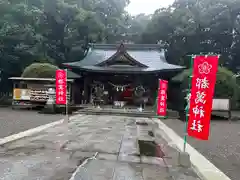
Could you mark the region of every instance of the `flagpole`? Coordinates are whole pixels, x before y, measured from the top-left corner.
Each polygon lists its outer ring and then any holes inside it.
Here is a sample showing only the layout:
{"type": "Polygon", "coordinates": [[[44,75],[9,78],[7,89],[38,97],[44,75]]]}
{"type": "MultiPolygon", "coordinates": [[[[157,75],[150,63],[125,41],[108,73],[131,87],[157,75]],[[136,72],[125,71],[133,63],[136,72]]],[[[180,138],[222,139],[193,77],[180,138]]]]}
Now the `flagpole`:
{"type": "Polygon", "coordinates": [[[193,64],[193,57],[194,59],[193,55],[191,55],[190,60],[190,76],[188,82],[189,80],[188,85],[188,87],[187,98],[190,98],[185,100],[187,100],[187,106],[185,110],[186,112],[185,119],[186,119],[185,123],[184,132],[184,137],[183,152],[186,152],[187,136],[188,119],[189,115],[190,102],[191,94],[191,82],[192,76],[193,66],[192,68],[193,64]]]}

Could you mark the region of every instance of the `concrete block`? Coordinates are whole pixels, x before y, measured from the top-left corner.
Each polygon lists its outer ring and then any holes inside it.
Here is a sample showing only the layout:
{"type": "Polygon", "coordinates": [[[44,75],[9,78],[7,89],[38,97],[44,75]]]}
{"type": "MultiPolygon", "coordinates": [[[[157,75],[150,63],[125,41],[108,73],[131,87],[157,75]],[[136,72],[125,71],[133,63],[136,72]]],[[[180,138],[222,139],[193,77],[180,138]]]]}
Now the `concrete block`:
{"type": "Polygon", "coordinates": [[[165,162],[168,167],[175,167],[179,166],[178,158],[178,154],[176,157],[169,157],[163,158],[165,162]]]}
{"type": "Polygon", "coordinates": [[[118,157],[118,161],[119,161],[129,162],[140,163],[140,157],[138,156],[136,156],[125,154],[120,153],[118,157]]]}
{"type": "Polygon", "coordinates": [[[160,145],[164,145],[164,146],[168,144],[168,142],[166,142],[166,141],[162,136],[161,132],[158,130],[159,131],[155,131],[154,138],[155,136],[155,142],[160,145]]]}
{"type": "Polygon", "coordinates": [[[166,167],[166,165],[163,160],[162,158],[147,156],[141,156],[141,163],[147,164],[158,165],[162,167],[166,167]]]}
{"type": "Polygon", "coordinates": [[[183,167],[190,168],[191,166],[190,155],[186,152],[180,152],[178,157],[178,161],[179,165],[183,167]]]}
{"type": "Polygon", "coordinates": [[[159,129],[158,123],[157,122],[153,122],[152,126],[153,128],[153,132],[155,136],[156,133],[159,129]]]}
{"type": "Polygon", "coordinates": [[[154,141],[155,139],[154,137],[150,136],[149,135],[149,131],[152,131],[152,127],[144,126],[137,126],[137,132],[138,140],[150,141],[154,141]]]}
{"type": "Polygon", "coordinates": [[[144,133],[148,133],[148,131],[152,131],[154,129],[152,127],[146,126],[137,126],[137,133],[140,134],[144,133]]]}
{"type": "Polygon", "coordinates": [[[137,120],[136,118],[136,122],[135,120],[136,124],[140,123],[138,124],[146,123],[145,118],[144,119],[138,118],[137,120]]]}
{"type": "Polygon", "coordinates": [[[142,171],[142,175],[144,180],[166,180],[169,179],[167,180],[171,179],[169,178],[169,174],[167,170],[165,169],[167,168],[156,166],[146,166],[148,167],[144,167],[142,171]]]}
{"type": "Polygon", "coordinates": [[[116,161],[117,159],[117,155],[113,154],[101,153],[96,157],[101,160],[105,160],[116,161]]]}
{"type": "Polygon", "coordinates": [[[73,153],[71,157],[74,159],[91,158],[90,157],[94,156],[95,153],[93,152],[85,152],[77,151],[73,153]]]}

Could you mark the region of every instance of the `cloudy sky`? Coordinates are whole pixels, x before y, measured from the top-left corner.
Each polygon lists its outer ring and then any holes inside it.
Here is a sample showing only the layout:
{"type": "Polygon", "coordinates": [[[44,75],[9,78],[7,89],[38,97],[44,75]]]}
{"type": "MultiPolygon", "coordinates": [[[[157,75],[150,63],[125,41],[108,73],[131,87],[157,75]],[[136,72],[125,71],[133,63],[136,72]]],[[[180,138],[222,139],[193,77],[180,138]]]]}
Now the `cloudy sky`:
{"type": "Polygon", "coordinates": [[[130,14],[135,15],[141,13],[149,14],[154,13],[155,10],[161,7],[165,7],[173,3],[174,0],[130,0],[130,4],[129,5],[126,9],[130,14]]]}

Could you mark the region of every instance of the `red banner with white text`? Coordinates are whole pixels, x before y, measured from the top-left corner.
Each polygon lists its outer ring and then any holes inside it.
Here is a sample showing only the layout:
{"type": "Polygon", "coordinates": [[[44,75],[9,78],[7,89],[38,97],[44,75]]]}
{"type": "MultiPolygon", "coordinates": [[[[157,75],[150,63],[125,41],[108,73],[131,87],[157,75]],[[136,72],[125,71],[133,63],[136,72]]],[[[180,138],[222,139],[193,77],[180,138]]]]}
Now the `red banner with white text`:
{"type": "Polygon", "coordinates": [[[218,62],[219,56],[209,55],[211,56],[196,56],[193,60],[193,69],[191,89],[190,104],[189,112],[188,127],[187,129],[188,135],[202,140],[208,140],[209,136],[210,125],[210,121],[212,108],[212,102],[216,80],[216,75],[218,66],[218,62]]]}
{"type": "Polygon", "coordinates": [[[56,70],[56,104],[66,104],[67,100],[66,98],[67,88],[67,82],[66,71],[64,70],[56,70]]]}
{"type": "Polygon", "coordinates": [[[157,100],[157,115],[159,116],[163,116],[164,118],[167,114],[167,95],[168,81],[164,80],[161,80],[160,78],[159,83],[158,93],[157,100]]]}

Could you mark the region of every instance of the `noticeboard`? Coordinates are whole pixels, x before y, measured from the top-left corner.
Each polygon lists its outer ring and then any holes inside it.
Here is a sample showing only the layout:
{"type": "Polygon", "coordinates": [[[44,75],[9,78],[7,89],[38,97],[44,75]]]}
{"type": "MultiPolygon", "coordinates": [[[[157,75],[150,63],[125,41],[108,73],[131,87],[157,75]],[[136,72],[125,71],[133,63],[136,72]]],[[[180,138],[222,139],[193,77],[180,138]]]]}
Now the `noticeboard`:
{"type": "Polygon", "coordinates": [[[30,100],[30,90],[28,89],[23,89],[15,88],[13,94],[13,99],[16,100],[30,100]]]}

